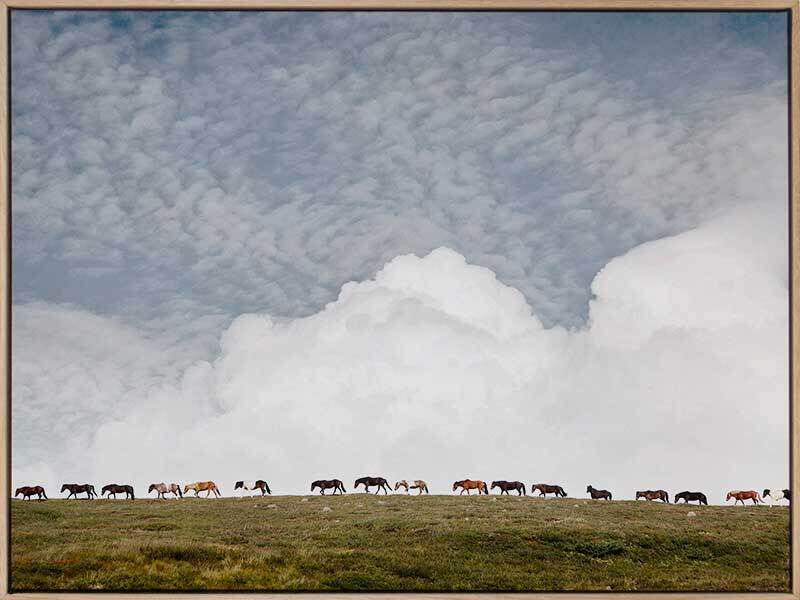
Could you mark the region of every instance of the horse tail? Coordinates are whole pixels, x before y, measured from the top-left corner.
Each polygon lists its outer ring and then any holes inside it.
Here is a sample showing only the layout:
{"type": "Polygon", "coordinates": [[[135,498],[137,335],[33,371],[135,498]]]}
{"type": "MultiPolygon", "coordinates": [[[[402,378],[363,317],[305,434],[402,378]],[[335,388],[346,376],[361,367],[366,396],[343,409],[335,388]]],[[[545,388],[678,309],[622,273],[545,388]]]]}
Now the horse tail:
{"type": "Polygon", "coordinates": [[[42,490],[42,494],[45,499],[49,499],[48,498],[45,492],[44,487],[42,490]]]}
{"type": "Polygon", "coordinates": [[[424,489],[426,494],[427,492],[429,495],[429,492],[427,484],[424,484],[424,489]]]}
{"type": "Polygon", "coordinates": [[[178,485],[177,488],[178,494],[181,499],[183,497],[183,493],[182,493],[180,485],[178,485]]]}
{"type": "Polygon", "coordinates": [[[610,492],[609,491],[608,498],[609,501],[613,499],[612,493],[610,492]]]}
{"type": "Polygon", "coordinates": [[[271,495],[271,490],[267,482],[265,482],[265,484],[266,492],[271,495]]]}
{"type": "Polygon", "coordinates": [[[134,491],[132,486],[129,486],[130,488],[131,499],[135,499],[134,491]]]}

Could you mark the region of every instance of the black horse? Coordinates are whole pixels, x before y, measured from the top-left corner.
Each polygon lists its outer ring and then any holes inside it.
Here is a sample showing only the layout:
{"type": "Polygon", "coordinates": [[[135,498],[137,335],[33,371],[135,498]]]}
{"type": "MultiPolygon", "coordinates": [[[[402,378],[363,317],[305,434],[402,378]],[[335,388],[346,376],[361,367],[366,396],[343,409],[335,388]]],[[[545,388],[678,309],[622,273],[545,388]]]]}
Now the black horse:
{"type": "Polygon", "coordinates": [[[389,485],[386,479],[381,477],[363,477],[355,480],[354,487],[356,490],[358,486],[363,484],[365,488],[365,492],[369,494],[369,488],[375,486],[378,488],[375,493],[377,495],[382,489],[388,495],[389,485]]]}
{"type": "Polygon", "coordinates": [[[317,480],[311,483],[311,489],[312,493],[316,487],[320,487],[320,494],[324,495],[324,490],[333,488],[334,496],[337,490],[342,494],[346,492],[341,481],[337,479],[333,479],[331,480],[317,480]]]}
{"type": "Polygon", "coordinates": [[[544,496],[545,498],[548,493],[551,493],[561,497],[566,497],[567,495],[563,488],[559,485],[541,484],[532,484],[531,489],[533,495],[534,490],[538,490],[540,493],[540,497],[544,496]]]}
{"type": "Polygon", "coordinates": [[[108,493],[110,498],[113,495],[116,500],[116,494],[120,494],[124,493],[126,498],[135,499],[133,487],[129,485],[108,484],[102,488],[101,493],[101,497],[107,493],[108,493]]]}
{"type": "Polygon", "coordinates": [[[707,499],[706,495],[700,492],[694,492],[684,491],[674,495],[674,503],[679,503],[677,502],[682,498],[687,505],[689,501],[697,501],[699,505],[708,505],[707,499]]]}
{"type": "Polygon", "coordinates": [[[91,499],[96,496],[96,494],[94,486],[90,484],[63,484],[61,490],[62,494],[65,490],[70,492],[67,499],[71,498],[74,494],[77,499],[77,494],[82,493],[87,493],[87,499],[91,499]]]}
{"type": "Polygon", "coordinates": [[[514,490],[518,492],[518,495],[527,495],[525,486],[522,482],[518,481],[511,481],[499,480],[497,481],[493,481],[491,485],[491,489],[497,487],[501,489],[501,494],[509,494],[509,490],[514,490]]]}
{"type": "Polygon", "coordinates": [[[610,491],[606,490],[599,490],[594,488],[589,484],[586,489],[587,493],[589,493],[592,499],[605,499],[611,501],[612,499],[612,495],[610,491]]]}

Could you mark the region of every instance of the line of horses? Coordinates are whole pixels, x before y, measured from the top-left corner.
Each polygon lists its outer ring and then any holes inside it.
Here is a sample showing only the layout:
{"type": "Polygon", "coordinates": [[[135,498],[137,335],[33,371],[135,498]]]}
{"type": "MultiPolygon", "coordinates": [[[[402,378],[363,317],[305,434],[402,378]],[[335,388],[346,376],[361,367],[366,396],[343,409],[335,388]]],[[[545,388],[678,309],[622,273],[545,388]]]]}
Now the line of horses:
{"type": "MultiPolygon", "coordinates": [[[[198,498],[201,492],[206,492],[205,497],[221,497],[221,492],[214,481],[199,481],[183,485],[183,491],[178,483],[167,484],[162,482],[149,484],[148,495],[155,491],[158,499],[166,499],[168,494],[180,499],[193,490],[198,498]]],[[[474,490],[480,495],[489,495],[490,490],[499,489],[501,495],[516,492],[518,496],[528,495],[526,485],[520,481],[494,480],[489,487],[483,480],[464,479],[453,482],[452,491],[460,490],[459,496],[474,490]]],[[[767,502],[763,499],[769,497],[773,505],[782,500],[791,501],[790,489],[775,489],[765,488],[762,493],[752,490],[732,490],[727,493],[726,502],[734,499],[734,505],[750,500],[755,505],[767,502]]],[[[354,490],[363,485],[364,493],[370,493],[371,488],[375,488],[375,495],[382,491],[387,495],[392,488],[386,478],[368,476],[354,480],[354,490]]],[[[322,496],[327,490],[332,490],[331,495],[347,493],[343,483],[340,479],[314,480],[309,491],[314,492],[317,488],[322,496]]],[[[561,485],[535,483],[530,485],[530,494],[546,498],[549,493],[557,497],[568,497],[566,492],[561,485]]],[[[69,492],[67,499],[83,494],[90,500],[98,496],[92,484],[62,484],[61,493],[69,492]]],[[[260,479],[252,481],[235,481],[234,490],[251,491],[260,491],[262,496],[272,493],[267,481],[260,479]]],[[[101,497],[107,495],[116,499],[117,494],[125,494],[125,499],[136,499],[132,485],[107,484],[101,490],[101,497]]],[[[396,481],[392,489],[397,492],[401,487],[407,494],[416,489],[418,495],[429,493],[428,484],[423,480],[416,479],[410,483],[406,480],[396,481]]],[[[31,500],[35,496],[42,501],[48,499],[44,487],[37,485],[17,488],[14,497],[31,500]]],[[[668,492],[662,489],[636,491],[635,500],[670,502],[668,492]]],[[[702,492],[684,491],[674,495],[674,504],[682,500],[686,503],[696,502],[700,505],[708,505],[707,496],[702,492]]],[[[588,485],[585,491],[592,499],[612,501],[612,492],[588,485]]]]}

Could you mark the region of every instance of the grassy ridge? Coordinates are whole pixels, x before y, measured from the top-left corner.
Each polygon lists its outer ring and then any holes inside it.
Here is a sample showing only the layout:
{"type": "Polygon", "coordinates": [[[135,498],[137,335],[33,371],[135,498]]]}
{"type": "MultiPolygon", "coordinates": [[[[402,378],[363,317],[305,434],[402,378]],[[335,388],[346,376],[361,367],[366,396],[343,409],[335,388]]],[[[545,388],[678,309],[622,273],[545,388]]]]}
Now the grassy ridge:
{"type": "Polygon", "coordinates": [[[784,507],[691,507],[639,502],[606,502],[577,499],[543,500],[517,497],[377,496],[353,494],[342,497],[284,496],[248,499],[123,500],[11,502],[11,590],[172,590],[176,589],[273,590],[406,590],[410,591],[595,590],[662,590],[789,591],[789,510],[784,507]]]}

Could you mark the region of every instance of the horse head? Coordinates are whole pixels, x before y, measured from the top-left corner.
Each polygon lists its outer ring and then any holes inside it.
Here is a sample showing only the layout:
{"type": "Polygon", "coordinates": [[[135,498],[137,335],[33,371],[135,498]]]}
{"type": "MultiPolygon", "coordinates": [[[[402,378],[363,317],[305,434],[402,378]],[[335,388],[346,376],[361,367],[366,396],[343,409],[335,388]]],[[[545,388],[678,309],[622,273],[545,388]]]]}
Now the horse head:
{"type": "Polygon", "coordinates": [[[14,497],[15,497],[18,495],[23,493],[24,489],[25,488],[17,488],[15,492],[14,497]]]}
{"type": "Polygon", "coordinates": [[[455,482],[454,482],[452,487],[452,491],[455,491],[459,485],[459,484],[463,483],[461,481],[457,481],[455,482]]]}
{"type": "Polygon", "coordinates": [[[156,488],[156,484],[150,484],[149,488],[148,489],[148,493],[150,493],[156,488]]]}
{"type": "Polygon", "coordinates": [[[587,494],[588,493],[591,493],[593,491],[593,487],[590,485],[588,485],[586,489],[587,494]]]}
{"type": "Polygon", "coordinates": [[[68,491],[70,489],[70,485],[72,484],[63,484],[61,489],[60,492],[68,491]]]}
{"type": "Polygon", "coordinates": [[[234,490],[236,490],[242,488],[243,488],[244,482],[242,481],[237,481],[235,484],[234,490]]]}
{"type": "Polygon", "coordinates": [[[764,497],[770,496],[771,489],[764,489],[762,495],[764,497]]]}

